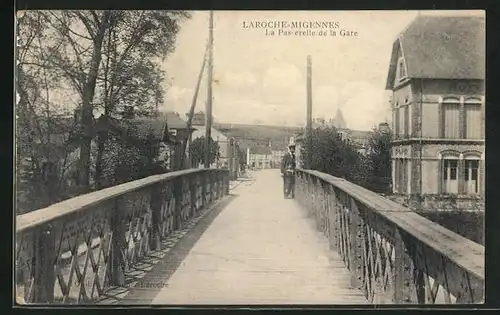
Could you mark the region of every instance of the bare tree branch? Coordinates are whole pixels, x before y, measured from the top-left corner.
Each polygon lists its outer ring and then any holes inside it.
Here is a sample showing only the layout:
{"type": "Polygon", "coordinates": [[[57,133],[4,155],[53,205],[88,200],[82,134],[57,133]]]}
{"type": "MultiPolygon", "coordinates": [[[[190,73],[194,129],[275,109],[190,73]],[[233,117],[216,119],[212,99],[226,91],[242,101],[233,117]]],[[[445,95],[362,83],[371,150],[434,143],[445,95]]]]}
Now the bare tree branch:
{"type": "Polygon", "coordinates": [[[87,17],[85,17],[81,11],[74,11],[74,12],[78,17],[82,23],[83,23],[87,30],[93,42],[95,43],[97,34],[98,25],[95,26],[95,29],[93,29],[92,25],[89,21],[87,17]]]}
{"type": "Polygon", "coordinates": [[[92,38],[81,34],[76,32],[69,27],[70,26],[59,17],[55,13],[55,12],[50,11],[51,15],[55,18],[60,22],[61,26],[65,27],[65,30],[79,37],[87,40],[92,41],[92,38]]]}

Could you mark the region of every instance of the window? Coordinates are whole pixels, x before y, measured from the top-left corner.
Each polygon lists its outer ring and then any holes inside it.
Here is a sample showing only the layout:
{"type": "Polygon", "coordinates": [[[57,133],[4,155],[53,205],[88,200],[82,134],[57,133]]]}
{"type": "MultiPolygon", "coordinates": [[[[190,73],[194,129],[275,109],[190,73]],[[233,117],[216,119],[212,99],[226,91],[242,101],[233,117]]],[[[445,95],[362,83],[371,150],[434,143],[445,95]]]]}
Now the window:
{"type": "Polygon", "coordinates": [[[443,189],[443,193],[447,193],[458,194],[458,159],[443,159],[443,168],[442,172],[443,178],[442,177],[443,183],[442,187],[443,189]]]}
{"type": "Polygon", "coordinates": [[[410,114],[409,110],[409,106],[407,104],[404,108],[404,136],[407,137],[409,136],[409,121],[410,119],[409,114],[410,114]]]}
{"type": "Polygon", "coordinates": [[[396,159],[395,167],[396,185],[396,192],[399,193],[406,193],[405,185],[406,181],[406,168],[406,164],[404,159],[396,159]]]}
{"type": "Polygon", "coordinates": [[[460,127],[459,120],[459,113],[460,107],[459,103],[444,103],[443,106],[443,120],[444,138],[451,139],[455,139],[459,138],[459,131],[460,127]]]}
{"type": "Polygon", "coordinates": [[[401,57],[398,62],[398,80],[401,81],[405,79],[406,77],[406,73],[404,65],[404,59],[401,57]]]}
{"type": "Polygon", "coordinates": [[[465,192],[468,194],[478,194],[479,192],[479,160],[471,160],[467,159],[469,160],[465,160],[465,192]]]}
{"type": "Polygon", "coordinates": [[[400,135],[400,127],[399,108],[396,108],[395,111],[395,135],[398,136],[400,135]]]}
{"type": "Polygon", "coordinates": [[[482,128],[481,119],[481,104],[465,104],[465,138],[470,139],[481,139],[481,126],[482,128]]]}
{"type": "Polygon", "coordinates": [[[407,184],[408,176],[407,167],[408,163],[406,162],[409,160],[405,159],[401,159],[400,166],[400,191],[403,193],[407,193],[407,184]]]}

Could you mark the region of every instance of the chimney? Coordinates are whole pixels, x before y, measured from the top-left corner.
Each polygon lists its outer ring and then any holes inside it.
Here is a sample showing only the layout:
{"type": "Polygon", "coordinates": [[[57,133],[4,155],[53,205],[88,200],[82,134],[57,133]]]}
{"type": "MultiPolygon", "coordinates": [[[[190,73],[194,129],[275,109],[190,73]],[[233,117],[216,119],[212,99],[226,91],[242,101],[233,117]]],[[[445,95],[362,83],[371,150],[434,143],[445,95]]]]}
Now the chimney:
{"type": "Polygon", "coordinates": [[[125,119],[133,119],[135,116],[134,106],[129,105],[125,105],[122,114],[122,118],[125,119]]]}
{"type": "Polygon", "coordinates": [[[390,132],[390,128],[388,123],[386,122],[384,122],[379,124],[379,131],[383,133],[385,133],[390,132]]]}

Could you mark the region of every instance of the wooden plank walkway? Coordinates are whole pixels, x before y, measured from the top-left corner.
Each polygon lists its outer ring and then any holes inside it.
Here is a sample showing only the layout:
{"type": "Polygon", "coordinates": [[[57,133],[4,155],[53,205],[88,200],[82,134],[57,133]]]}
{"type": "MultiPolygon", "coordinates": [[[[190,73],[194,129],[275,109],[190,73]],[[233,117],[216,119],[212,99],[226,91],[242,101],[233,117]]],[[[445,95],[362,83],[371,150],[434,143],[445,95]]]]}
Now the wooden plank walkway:
{"type": "MultiPolygon", "coordinates": [[[[184,304],[222,304],[227,305],[276,304],[363,304],[367,303],[361,291],[350,287],[350,274],[336,253],[329,250],[327,240],[316,228],[313,222],[294,200],[283,198],[281,177],[278,170],[264,170],[254,173],[255,181],[243,184],[235,188],[232,193],[238,195],[213,221],[185,256],[159,290],[155,290],[156,295],[150,303],[163,305],[184,304]]],[[[132,303],[126,297],[122,303],[132,303]]]]}

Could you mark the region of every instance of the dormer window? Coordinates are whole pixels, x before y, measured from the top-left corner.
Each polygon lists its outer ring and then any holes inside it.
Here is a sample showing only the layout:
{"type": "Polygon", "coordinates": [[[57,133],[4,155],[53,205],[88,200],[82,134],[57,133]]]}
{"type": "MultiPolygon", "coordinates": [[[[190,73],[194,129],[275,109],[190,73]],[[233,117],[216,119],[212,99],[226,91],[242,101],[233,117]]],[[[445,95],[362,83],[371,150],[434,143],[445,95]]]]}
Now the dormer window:
{"type": "Polygon", "coordinates": [[[400,82],[406,79],[406,71],[403,57],[400,57],[398,61],[398,81],[400,82]]]}

